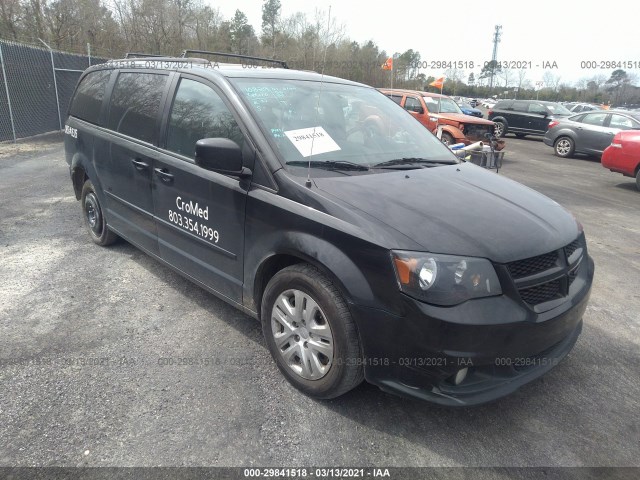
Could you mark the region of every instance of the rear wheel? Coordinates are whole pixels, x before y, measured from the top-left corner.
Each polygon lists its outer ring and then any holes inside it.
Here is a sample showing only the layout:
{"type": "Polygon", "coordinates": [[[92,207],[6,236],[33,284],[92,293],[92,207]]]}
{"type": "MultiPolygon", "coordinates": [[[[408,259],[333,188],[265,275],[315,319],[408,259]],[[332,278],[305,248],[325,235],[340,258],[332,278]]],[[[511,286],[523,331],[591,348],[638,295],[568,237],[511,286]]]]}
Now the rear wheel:
{"type": "Polygon", "coordinates": [[[90,180],[86,180],[82,189],[81,199],[84,221],[90,236],[94,243],[102,246],[106,246],[112,244],[118,239],[117,235],[108,229],[104,215],[95,188],[90,180]]]}
{"type": "Polygon", "coordinates": [[[261,307],[262,326],[267,345],[280,371],[294,387],[313,397],[327,399],[340,396],[358,385],[364,378],[361,351],[356,327],[346,303],[338,290],[330,280],[313,266],[306,264],[297,264],[281,270],[270,280],[265,290],[261,307]]]}
{"type": "Polygon", "coordinates": [[[494,133],[496,137],[501,138],[502,136],[503,138],[506,133],[507,128],[505,123],[501,121],[495,121],[494,133]]]}
{"type": "Polygon", "coordinates": [[[575,144],[573,140],[569,137],[560,137],[555,141],[554,148],[555,154],[560,157],[564,158],[571,157],[575,150],[575,144]]]}
{"type": "Polygon", "coordinates": [[[636,185],[638,190],[640,190],[640,168],[639,168],[636,174],[636,185]]]}

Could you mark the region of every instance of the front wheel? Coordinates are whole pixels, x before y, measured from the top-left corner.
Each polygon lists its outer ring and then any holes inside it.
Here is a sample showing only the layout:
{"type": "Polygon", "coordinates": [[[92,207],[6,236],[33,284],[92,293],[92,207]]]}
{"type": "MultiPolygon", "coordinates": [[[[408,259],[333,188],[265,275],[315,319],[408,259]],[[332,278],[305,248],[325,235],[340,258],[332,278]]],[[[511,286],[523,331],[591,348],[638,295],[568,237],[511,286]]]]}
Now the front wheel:
{"type": "Polygon", "coordinates": [[[84,222],[91,238],[95,243],[102,246],[106,246],[115,242],[118,238],[115,233],[108,229],[105,217],[94,186],[90,180],[86,180],[82,188],[81,200],[84,222]]]}
{"type": "Polygon", "coordinates": [[[362,356],[356,326],[345,301],[332,281],[310,264],[298,264],[283,269],[270,280],[265,290],[261,306],[261,317],[263,332],[268,347],[280,371],[293,386],[310,396],[322,399],[336,398],[360,384],[364,378],[362,356]]]}
{"type": "Polygon", "coordinates": [[[441,135],[441,140],[443,144],[448,145],[446,146],[452,145],[456,142],[455,141],[454,137],[450,134],[444,131],[441,135]]]}
{"type": "Polygon", "coordinates": [[[573,155],[575,148],[575,143],[571,138],[567,137],[561,137],[557,139],[554,145],[554,150],[556,155],[563,158],[571,157],[573,155]]]}
{"type": "Polygon", "coordinates": [[[495,123],[494,132],[495,136],[499,138],[504,137],[505,134],[507,129],[505,124],[501,121],[497,121],[493,123],[495,123]]]}

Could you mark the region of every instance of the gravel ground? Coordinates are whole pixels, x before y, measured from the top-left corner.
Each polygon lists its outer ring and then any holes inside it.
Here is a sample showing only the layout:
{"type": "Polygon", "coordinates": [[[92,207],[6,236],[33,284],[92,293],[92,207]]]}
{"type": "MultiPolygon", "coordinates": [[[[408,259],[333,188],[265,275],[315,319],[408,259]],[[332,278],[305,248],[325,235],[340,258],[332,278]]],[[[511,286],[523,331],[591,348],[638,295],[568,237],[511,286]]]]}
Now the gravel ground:
{"type": "Polygon", "coordinates": [[[107,249],[95,246],[84,231],[79,204],[73,195],[59,135],[13,145],[0,145],[0,466],[300,466],[323,465],[400,466],[640,466],[640,382],[640,290],[640,196],[632,179],[608,172],[593,158],[559,159],[538,139],[507,139],[507,160],[501,173],[546,194],[573,211],[584,226],[596,268],[596,278],[582,336],[567,359],[547,375],[497,403],[470,409],[448,409],[391,396],[367,384],[334,401],[315,401],[299,393],[283,380],[268,354],[258,323],[187,281],[123,241],[107,249]],[[161,365],[165,358],[174,359],[174,365],[161,365]]]}

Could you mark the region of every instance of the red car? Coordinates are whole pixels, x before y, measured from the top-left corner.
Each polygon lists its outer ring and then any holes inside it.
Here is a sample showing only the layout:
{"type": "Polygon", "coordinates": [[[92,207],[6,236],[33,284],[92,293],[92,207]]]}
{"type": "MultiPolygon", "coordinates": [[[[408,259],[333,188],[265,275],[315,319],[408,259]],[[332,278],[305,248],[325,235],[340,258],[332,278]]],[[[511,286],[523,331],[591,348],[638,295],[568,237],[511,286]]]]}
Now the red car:
{"type": "Polygon", "coordinates": [[[635,177],[636,181],[636,186],[640,191],[640,131],[627,130],[617,133],[614,137],[610,146],[605,149],[602,156],[601,161],[602,166],[614,172],[621,173],[626,176],[635,177]]]}

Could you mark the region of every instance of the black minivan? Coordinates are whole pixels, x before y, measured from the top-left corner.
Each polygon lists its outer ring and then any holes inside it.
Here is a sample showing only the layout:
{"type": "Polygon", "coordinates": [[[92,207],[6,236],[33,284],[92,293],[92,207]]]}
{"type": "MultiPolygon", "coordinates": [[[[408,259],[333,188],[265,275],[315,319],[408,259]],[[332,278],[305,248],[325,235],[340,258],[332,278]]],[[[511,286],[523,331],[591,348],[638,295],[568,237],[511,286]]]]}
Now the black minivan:
{"type": "Polygon", "coordinates": [[[559,204],[529,188],[461,160],[398,105],[370,86],[311,72],[215,63],[200,59],[171,57],[114,61],[89,68],[80,78],[65,124],[65,149],[73,186],[93,242],[106,246],[120,237],[261,322],[268,347],[278,368],[295,387],[316,398],[336,398],[365,379],[386,391],[454,406],[479,404],[504,396],[551,369],[570,352],[580,333],[594,273],[581,224],[559,204]]]}

